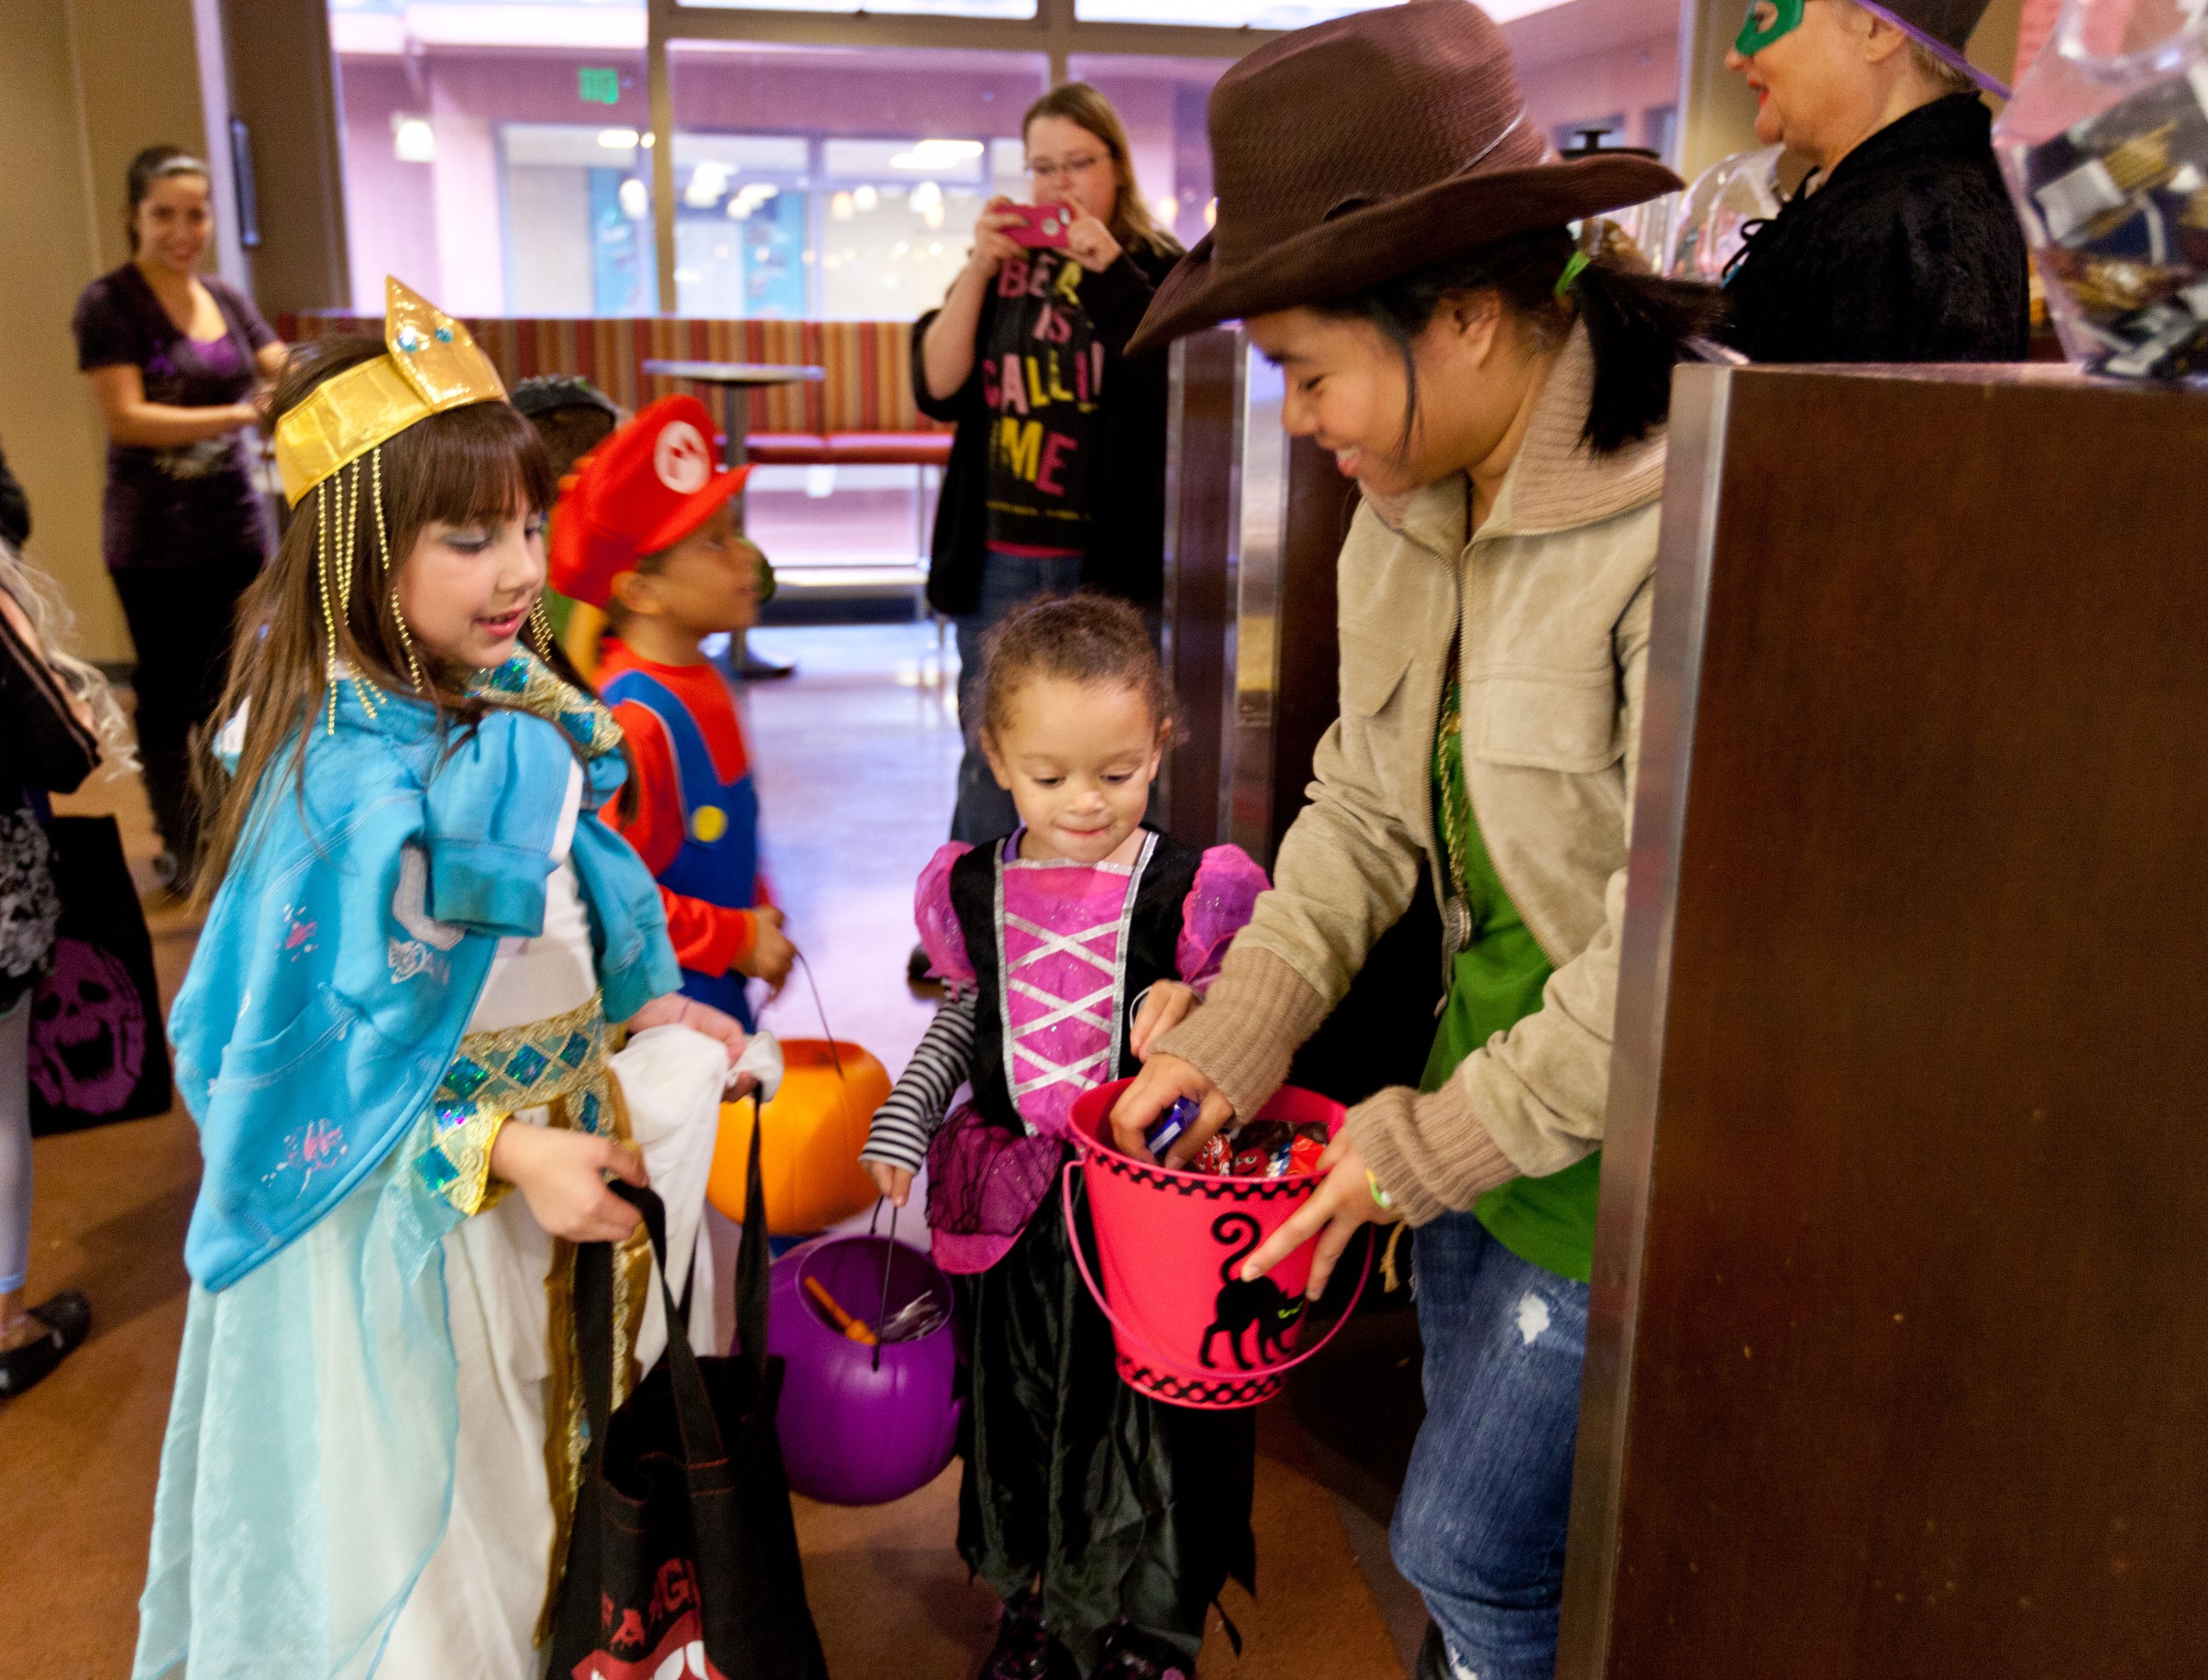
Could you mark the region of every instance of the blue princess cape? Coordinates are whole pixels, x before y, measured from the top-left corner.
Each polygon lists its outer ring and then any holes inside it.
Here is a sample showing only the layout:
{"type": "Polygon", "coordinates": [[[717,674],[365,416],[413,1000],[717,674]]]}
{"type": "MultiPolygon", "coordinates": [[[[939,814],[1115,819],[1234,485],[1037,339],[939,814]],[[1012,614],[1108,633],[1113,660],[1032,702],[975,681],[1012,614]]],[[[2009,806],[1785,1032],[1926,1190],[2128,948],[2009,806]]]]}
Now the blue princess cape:
{"type": "MultiPolygon", "coordinates": [[[[588,912],[604,1018],[618,1021],[680,984],[655,882],[632,852],[592,814],[623,779],[618,730],[605,710],[524,656],[486,675],[480,693],[499,705],[473,729],[445,730],[424,705],[342,682],[307,735],[302,778],[286,753],[267,774],[171,1017],[179,1083],[200,1129],[205,1173],[186,1242],[191,1286],[159,1483],[135,1680],[370,1680],[386,1674],[392,1631],[446,1530],[462,1445],[443,1241],[480,1203],[487,1144],[467,1152],[476,1196],[456,1194],[452,1157],[495,1076],[458,1051],[501,937],[539,935],[569,785],[580,760],[586,790],[569,851],[588,912]]],[[[499,1074],[508,1091],[560,1075],[559,1058],[601,1066],[602,1020],[508,1056],[499,1074]]]]}
{"type": "Polygon", "coordinates": [[[485,697],[514,700],[451,739],[427,705],[379,693],[373,716],[354,684],[336,684],[335,728],[310,730],[303,783],[288,774],[289,748],[271,764],[169,1019],[179,1086],[201,1131],[204,1172],[185,1251],[191,1276],[217,1292],[281,1251],[343,1199],[420,1118],[452,1060],[501,937],[541,932],[554,835],[562,816],[569,767],[585,755],[587,789],[570,854],[589,910],[606,1019],[618,1022],[680,984],[656,885],[631,849],[594,816],[626,774],[611,718],[593,702],[546,718],[518,707],[530,684],[552,695],[562,686],[525,655],[491,675],[485,697]]]}

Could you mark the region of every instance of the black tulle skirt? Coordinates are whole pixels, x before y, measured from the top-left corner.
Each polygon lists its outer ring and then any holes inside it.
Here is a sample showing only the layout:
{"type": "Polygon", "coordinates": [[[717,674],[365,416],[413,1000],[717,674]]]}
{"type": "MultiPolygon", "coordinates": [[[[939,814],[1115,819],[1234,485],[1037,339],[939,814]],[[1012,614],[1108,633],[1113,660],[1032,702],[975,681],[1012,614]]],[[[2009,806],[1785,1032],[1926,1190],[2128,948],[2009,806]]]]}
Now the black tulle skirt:
{"type": "Polygon", "coordinates": [[[1254,1591],[1254,1542],[1251,1524],[1254,1464],[1254,1413],[1198,1411],[1156,1401],[1126,1386],[1114,1370],[1111,1329],[1074,1268],[1062,1200],[1055,1192],[1043,1200],[1010,1253],[989,1270],[962,1280],[960,1307],[972,1341],[972,1395],[963,1420],[959,1549],[970,1567],[1007,1600],[1039,1580],[1047,1625],[1085,1675],[1099,1660],[1108,1629],[1120,1620],[1194,1657],[1201,1642],[1207,1609],[1230,1577],[1254,1591]]]}

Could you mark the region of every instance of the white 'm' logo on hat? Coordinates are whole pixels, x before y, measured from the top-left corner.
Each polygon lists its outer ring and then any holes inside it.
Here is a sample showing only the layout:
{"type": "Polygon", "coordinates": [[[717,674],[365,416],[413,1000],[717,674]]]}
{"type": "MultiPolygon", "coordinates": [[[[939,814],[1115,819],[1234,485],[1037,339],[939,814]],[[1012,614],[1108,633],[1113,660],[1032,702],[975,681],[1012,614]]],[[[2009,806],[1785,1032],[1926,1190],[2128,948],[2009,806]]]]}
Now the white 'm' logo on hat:
{"type": "Polygon", "coordinates": [[[663,427],[655,446],[654,468],[663,485],[678,494],[689,494],[703,487],[711,477],[712,468],[706,442],[697,428],[687,421],[676,420],[663,427]]]}

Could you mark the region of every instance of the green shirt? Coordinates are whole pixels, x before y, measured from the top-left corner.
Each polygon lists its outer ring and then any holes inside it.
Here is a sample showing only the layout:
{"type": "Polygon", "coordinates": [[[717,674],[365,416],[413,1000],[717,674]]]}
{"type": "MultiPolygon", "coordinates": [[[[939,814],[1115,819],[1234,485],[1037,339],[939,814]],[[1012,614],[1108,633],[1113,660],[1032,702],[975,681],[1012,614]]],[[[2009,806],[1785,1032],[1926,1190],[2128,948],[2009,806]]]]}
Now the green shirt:
{"type": "MultiPolygon", "coordinates": [[[[1428,1093],[1442,1087],[1465,1057],[1538,1010],[1552,965],[1513,905],[1494,868],[1471,810],[1464,772],[1458,684],[1452,679],[1446,689],[1434,755],[1435,800],[1453,886],[1471,915],[1470,947],[1453,957],[1447,997],[1421,1086],[1428,1093]]],[[[1531,1263],[1583,1282],[1590,1280],[1600,1168],[1599,1150],[1569,1168],[1546,1178],[1519,1177],[1486,1194],[1474,1205],[1474,1214],[1502,1245],[1531,1263]]]]}

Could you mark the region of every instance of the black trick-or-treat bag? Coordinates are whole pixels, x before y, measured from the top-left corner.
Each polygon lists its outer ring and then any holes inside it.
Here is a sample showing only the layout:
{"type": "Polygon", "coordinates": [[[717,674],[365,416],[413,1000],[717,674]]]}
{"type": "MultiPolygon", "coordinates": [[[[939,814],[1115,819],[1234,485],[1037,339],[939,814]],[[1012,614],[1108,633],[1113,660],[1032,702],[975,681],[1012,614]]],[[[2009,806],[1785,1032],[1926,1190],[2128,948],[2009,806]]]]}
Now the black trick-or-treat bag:
{"type": "Polygon", "coordinates": [[[783,1362],[766,1355],[768,1263],[758,1125],[755,1113],[737,1289],[740,1349],[733,1357],[697,1357],[687,1334],[688,1289],[679,1303],[668,1287],[663,1207],[655,1194],[617,1182],[612,1187],[641,1209],[657,1255],[668,1325],[667,1353],[609,1417],[612,1361],[612,1264],[608,1244],[579,1246],[574,1282],[577,1343],[592,1437],[555,1617],[550,1672],[555,1680],[649,1680],[672,1674],[718,1680],[826,1680],[826,1666],[807,1604],[775,1419],[783,1362]]]}
{"type": "Polygon", "coordinates": [[[165,1113],[172,1104],[172,1075],[150,941],[114,817],[54,817],[49,823],[52,872],[61,909],[49,970],[37,983],[30,1000],[28,1064],[32,1131],[41,1136],[165,1113]]]}

